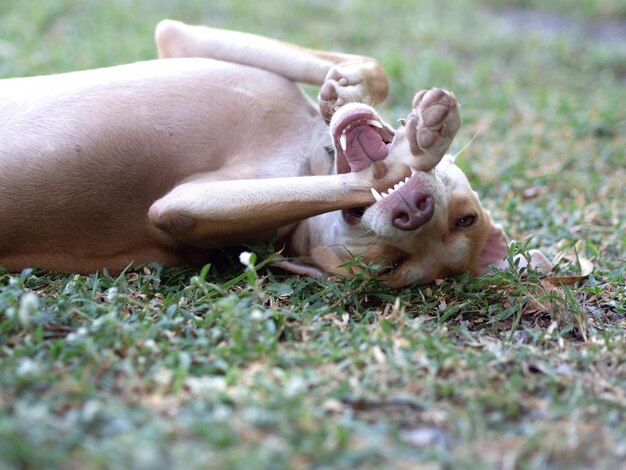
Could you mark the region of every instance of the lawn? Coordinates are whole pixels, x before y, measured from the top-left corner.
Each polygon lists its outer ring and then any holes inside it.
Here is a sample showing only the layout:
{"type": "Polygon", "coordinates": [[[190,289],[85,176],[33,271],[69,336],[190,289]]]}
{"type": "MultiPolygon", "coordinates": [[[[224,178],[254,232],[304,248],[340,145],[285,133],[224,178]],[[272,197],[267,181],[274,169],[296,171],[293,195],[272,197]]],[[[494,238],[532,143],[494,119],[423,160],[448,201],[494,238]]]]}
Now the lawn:
{"type": "Polygon", "coordinates": [[[476,279],[463,275],[427,286],[398,290],[383,289],[370,279],[369,271],[352,279],[315,280],[290,276],[265,266],[270,253],[263,247],[246,247],[259,255],[253,267],[240,265],[237,253],[199,271],[138,266],[117,277],[102,273],[84,276],[49,273],[34,269],[18,273],[0,272],[0,468],[505,468],[619,468],[626,460],[626,136],[626,5],[620,0],[551,1],[528,0],[334,1],[287,2],[171,0],[144,2],[128,0],[24,0],[0,3],[0,77],[60,72],[154,58],[153,27],[163,17],[259,33],[314,47],[366,54],[378,58],[390,75],[392,96],[381,111],[391,121],[405,115],[415,90],[435,86],[453,89],[463,108],[464,123],[452,151],[462,151],[458,159],[486,205],[514,241],[510,255],[539,247],[556,263],[552,276],[506,270],[476,279]]]}

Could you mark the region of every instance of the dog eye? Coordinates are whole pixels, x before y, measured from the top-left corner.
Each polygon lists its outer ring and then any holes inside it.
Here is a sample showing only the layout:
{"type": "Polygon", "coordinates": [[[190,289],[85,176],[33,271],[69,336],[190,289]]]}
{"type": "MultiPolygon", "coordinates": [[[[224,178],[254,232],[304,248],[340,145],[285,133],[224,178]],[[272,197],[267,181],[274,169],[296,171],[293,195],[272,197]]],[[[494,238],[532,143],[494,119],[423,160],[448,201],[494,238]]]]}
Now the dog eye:
{"type": "Polygon", "coordinates": [[[468,227],[472,225],[476,222],[476,216],[472,215],[468,215],[459,219],[456,223],[456,227],[464,228],[468,227]]]}

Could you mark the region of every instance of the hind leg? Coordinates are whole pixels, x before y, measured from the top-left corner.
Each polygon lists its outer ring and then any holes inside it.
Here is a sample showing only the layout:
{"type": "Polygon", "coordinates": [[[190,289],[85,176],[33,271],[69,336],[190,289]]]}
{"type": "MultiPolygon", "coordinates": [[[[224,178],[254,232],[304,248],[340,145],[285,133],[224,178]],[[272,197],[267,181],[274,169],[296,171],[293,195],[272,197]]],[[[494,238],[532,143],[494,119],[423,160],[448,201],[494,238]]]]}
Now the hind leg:
{"type": "Polygon", "coordinates": [[[377,61],[369,57],[347,54],[313,50],[262,36],[201,26],[194,26],[171,20],[163,20],[156,26],[155,37],[159,58],[186,57],[204,57],[251,66],[273,72],[297,82],[322,85],[319,97],[319,105],[322,116],[328,122],[338,107],[349,102],[360,102],[372,105],[382,102],[388,95],[388,79],[377,61]]]}

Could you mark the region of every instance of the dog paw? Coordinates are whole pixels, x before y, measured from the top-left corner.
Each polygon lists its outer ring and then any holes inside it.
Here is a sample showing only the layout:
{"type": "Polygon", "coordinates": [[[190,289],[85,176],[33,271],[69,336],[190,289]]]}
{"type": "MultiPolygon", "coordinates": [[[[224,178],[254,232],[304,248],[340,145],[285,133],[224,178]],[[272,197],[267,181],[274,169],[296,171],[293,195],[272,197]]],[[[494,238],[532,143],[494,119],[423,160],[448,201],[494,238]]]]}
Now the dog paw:
{"type": "Polygon", "coordinates": [[[453,94],[441,89],[435,88],[430,90],[423,90],[417,93],[413,100],[413,109],[408,121],[411,152],[414,156],[425,156],[436,165],[447,151],[461,124],[459,106],[453,94]]]}
{"type": "Polygon", "coordinates": [[[380,102],[387,96],[388,84],[386,77],[377,62],[356,60],[352,62],[345,62],[332,67],[327,74],[318,97],[320,112],[327,124],[338,109],[346,103],[363,103],[374,104],[380,102]]]}

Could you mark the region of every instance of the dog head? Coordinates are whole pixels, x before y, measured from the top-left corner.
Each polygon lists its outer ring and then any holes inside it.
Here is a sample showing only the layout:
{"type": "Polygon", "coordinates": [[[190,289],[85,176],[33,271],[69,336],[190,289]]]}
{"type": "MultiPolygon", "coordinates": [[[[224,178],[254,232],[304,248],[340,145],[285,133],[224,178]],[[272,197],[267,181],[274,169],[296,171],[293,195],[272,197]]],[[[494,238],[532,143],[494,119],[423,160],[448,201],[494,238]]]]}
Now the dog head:
{"type": "Polygon", "coordinates": [[[307,247],[299,253],[307,252],[311,260],[325,271],[350,273],[338,266],[360,255],[365,262],[373,262],[383,267],[378,274],[384,284],[394,287],[406,286],[414,282],[424,283],[468,271],[476,275],[484,273],[489,265],[501,262],[507,253],[507,243],[503,231],[491,219],[489,212],[483,208],[464,174],[455,164],[453,157],[439,155],[435,160],[419,151],[415,112],[395,130],[381,119],[371,107],[359,104],[343,106],[333,117],[330,126],[336,150],[336,169],[338,173],[369,171],[371,180],[375,185],[372,192],[376,200],[373,205],[320,215],[308,221],[307,247]]]}

